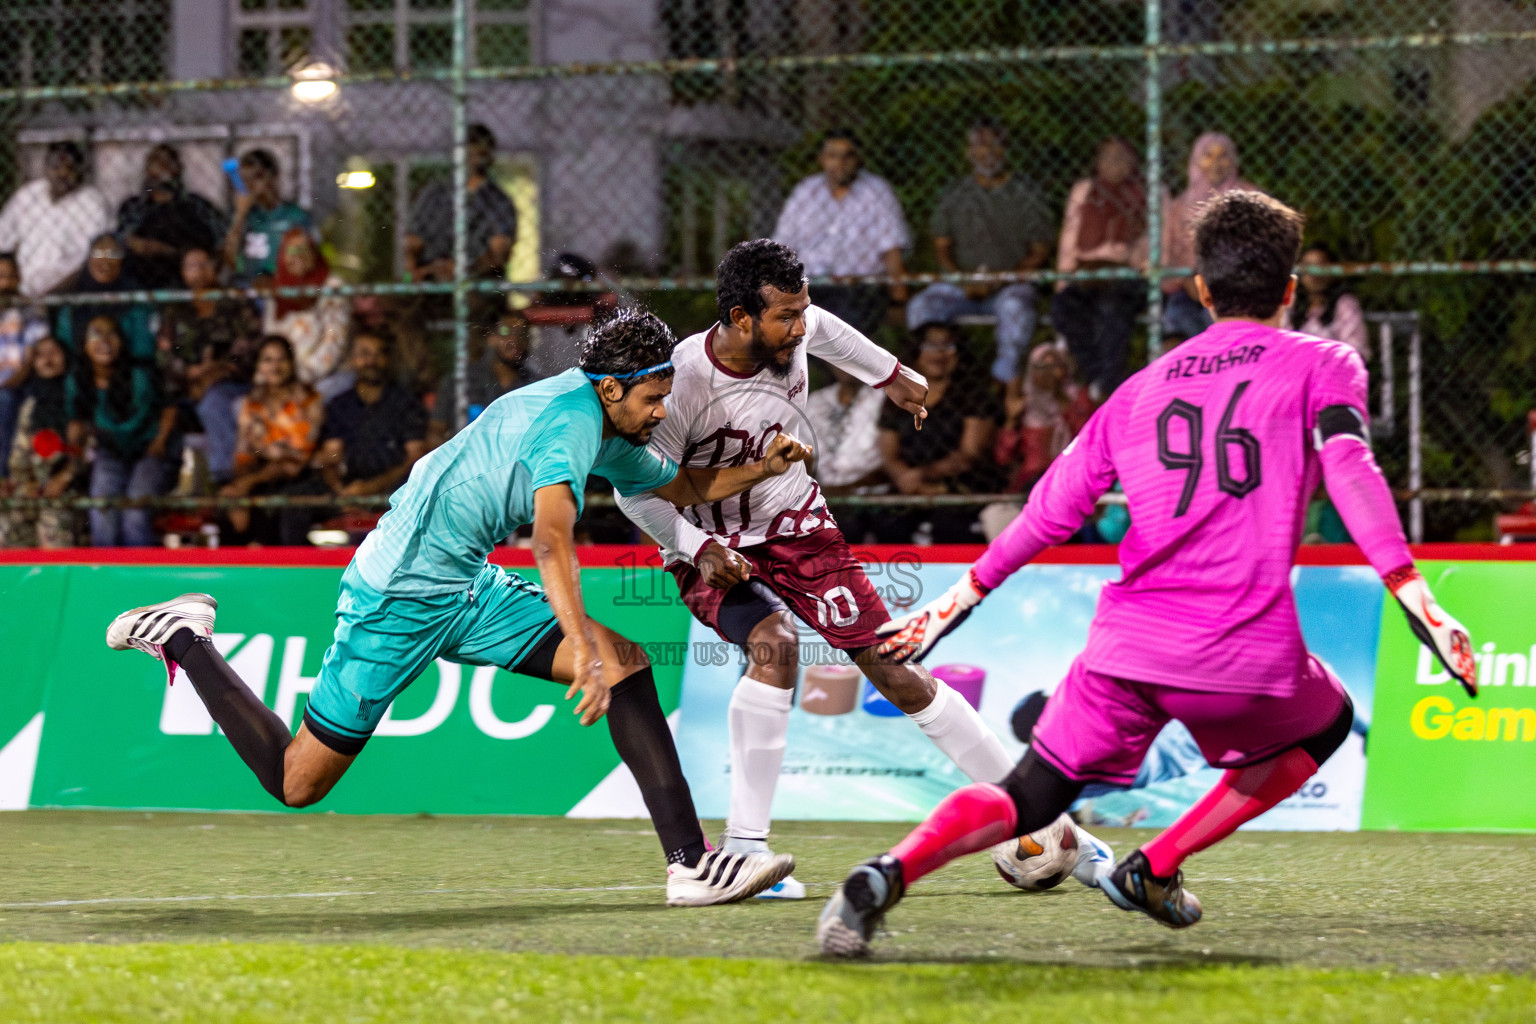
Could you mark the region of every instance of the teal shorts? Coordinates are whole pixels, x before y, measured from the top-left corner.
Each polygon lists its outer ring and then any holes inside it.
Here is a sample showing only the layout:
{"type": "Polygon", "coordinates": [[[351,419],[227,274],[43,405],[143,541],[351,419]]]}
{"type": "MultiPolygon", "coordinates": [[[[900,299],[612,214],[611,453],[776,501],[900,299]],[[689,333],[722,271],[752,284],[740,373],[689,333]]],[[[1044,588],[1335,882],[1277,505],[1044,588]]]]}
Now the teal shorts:
{"type": "Polygon", "coordinates": [[[342,754],[356,754],[375,730],[393,700],[438,657],[459,663],[515,668],[553,634],[559,626],[542,588],[495,565],[486,565],[465,591],[430,597],[386,596],[371,588],[350,565],[342,576],[334,641],[324,656],[318,678],[309,695],[304,720],[315,737],[342,754]]]}

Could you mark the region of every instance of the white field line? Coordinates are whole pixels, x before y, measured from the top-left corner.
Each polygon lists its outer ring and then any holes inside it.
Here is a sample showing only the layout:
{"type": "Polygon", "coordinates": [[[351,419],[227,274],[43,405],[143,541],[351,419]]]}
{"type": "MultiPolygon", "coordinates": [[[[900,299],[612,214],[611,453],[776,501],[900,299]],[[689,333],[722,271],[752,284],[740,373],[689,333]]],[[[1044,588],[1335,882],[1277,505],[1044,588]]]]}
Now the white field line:
{"type": "Polygon", "coordinates": [[[323,898],[385,896],[391,897],[452,894],[504,894],[564,892],[575,893],[629,891],[663,889],[665,885],[619,885],[596,887],[521,887],[470,889],[445,889],[441,888],[400,892],[368,891],[349,891],[272,894],[207,894],[172,896],[120,897],[0,903],[0,910],[15,909],[44,909],[60,907],[133,904],[179,903],[254,900],[297,900],[323,898]]]}

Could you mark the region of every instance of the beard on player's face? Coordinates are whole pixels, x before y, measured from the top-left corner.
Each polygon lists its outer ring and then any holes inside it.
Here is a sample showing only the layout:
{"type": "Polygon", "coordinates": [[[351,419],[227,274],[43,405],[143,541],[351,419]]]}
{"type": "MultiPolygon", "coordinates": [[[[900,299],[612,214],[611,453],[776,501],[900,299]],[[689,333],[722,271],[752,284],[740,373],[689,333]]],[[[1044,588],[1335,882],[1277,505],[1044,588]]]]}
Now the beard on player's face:
{"type": "Polygon", "coordinates": [[[788,376],[793,366],[793,356],[801,340],[787,335],[776,343],[770,340],[765,331],[763,320],[753,320],[748,352],[754,363],[767,369],[774,377],[783,378],[788,376]]]}
{"type": "Polygon", "coordinates": [[[607,412],[617,435],[635,447],[643,447],[648,444],[656,427],[665,416],[664,400],[671,390],[672,377],[648,379],[632,386],[619,401],[607,405],[607,412]]]}

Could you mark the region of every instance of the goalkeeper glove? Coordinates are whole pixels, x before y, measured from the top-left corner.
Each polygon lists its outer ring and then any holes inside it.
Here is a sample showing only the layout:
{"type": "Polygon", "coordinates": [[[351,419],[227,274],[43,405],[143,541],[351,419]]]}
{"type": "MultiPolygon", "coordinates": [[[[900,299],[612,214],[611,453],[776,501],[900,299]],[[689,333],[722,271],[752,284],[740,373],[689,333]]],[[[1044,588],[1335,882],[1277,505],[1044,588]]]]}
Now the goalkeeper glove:
{"type": "Polygon", "coordinates": [[[876,629],[877,635],[887,638],[877,647],[877,654],[883,659],[899,663],[920,662],[940,639],[958,627],[988,592],[976,579],[974,569],[970,571],[937,598],[920,608],[892,619],[876,629]]]}
{"type": "Polygon", "coordinates": [[[1470,638],[1466,628],[1439,606],[1419,572],[1410,565],[1388,574],[1385,581],[1389,590],[1404,609],[1410,627],[1419,640],[1433,652],[1448,671],[1473,698],[1478,694],[1477,668],[1470,638]]]}

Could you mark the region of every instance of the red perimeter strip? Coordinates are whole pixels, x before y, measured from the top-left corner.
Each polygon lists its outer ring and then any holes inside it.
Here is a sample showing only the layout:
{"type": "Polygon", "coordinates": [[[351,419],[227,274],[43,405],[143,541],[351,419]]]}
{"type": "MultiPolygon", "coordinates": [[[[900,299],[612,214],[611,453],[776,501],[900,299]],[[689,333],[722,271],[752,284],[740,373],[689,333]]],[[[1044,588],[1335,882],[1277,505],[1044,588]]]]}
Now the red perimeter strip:
{"type": "MultiPolygon", "coordinates": [[[[82,564],[86,565],[343,567],[351,560],[354,548],[270,547],[262,548],[178,549],[142,548],[0,549],[0,565],[82,564]]],[[[916,566],[927,564],[970,564],[984,552],[985,545],[863,545],[853,549],[862,560],[879,563],[904,562],[916,566]]],[[[1423,544],[1411,548],[1416,560],[1471,561],[1536,561],[1536,544],[1497,545],[1491,544],[1423,544]]],[[[645,545],[590,545],[576,547],[582,567],[613,567],[660,566],[656,547],[645,545]]],[[[1117,547],[1105,545],[1071,545],[1046,550],[1033,564],[1117,565],[1117,547]]],[[[1360,550],[1352,545],[1301,546],[1295,564],[1308,566],[1366,565],[1360,550]]],[[[535,563],[529,548],[496,548],[489,561],[512,568],[533,567],[535,563]]]]}

